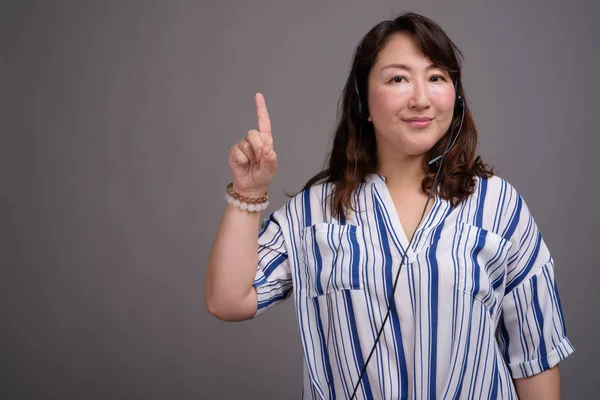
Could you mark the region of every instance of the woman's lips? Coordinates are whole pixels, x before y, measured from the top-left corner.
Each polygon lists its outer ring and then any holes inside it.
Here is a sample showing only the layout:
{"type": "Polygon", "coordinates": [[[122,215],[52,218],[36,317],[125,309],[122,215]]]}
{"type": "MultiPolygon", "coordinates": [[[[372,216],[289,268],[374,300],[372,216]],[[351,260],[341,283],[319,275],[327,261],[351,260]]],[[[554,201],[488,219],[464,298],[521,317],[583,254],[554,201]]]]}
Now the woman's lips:
{"type": "Polygon", "coordinates": [[[422,128],[426,127],[430,125],[432,121],[432,119],[428,118],[410,118],[412,119],[403,120],[413,127],[418,128],[422,128]]]}

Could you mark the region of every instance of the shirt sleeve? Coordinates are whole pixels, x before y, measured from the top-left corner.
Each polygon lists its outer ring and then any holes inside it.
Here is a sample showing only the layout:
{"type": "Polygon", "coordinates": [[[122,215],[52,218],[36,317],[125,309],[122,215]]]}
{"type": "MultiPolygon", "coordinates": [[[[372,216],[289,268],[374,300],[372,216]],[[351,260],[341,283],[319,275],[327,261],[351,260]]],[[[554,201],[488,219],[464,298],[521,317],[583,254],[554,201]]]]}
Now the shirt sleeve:
{"type": "Polygon", "coordinates": [[[553,367],[575,350],[568,338],[555,276],[554,261],[528,208],[521,196],[517,196],[512,209],[505,237],[510,238],[512,245],[508,258],[507,274],[505,292],[497,334],[497,340],[513,378],[521,378],[535,375],[553,367]]]}
{"type": "Polygon", "coordinates": [[[258,237],[258,263],[257,270],[253,284],[257,291],[258,298],[257,313],[251,318],[256,318],[264,312],[277,304],[281,303],[289,297],[292,291],[292,278],[290,264],[287,253],[283,231],[278,217],[281,213],[278,210],[270,215],[268,219],[264,220],[261,226],[258,237]]]}

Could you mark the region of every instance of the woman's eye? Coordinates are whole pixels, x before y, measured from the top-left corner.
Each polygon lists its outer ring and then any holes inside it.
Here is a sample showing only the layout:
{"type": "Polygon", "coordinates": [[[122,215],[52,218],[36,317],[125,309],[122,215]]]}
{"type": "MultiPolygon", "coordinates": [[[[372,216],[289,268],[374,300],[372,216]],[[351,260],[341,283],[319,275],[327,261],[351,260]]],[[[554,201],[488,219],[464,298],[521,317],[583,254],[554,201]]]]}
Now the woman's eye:
{"type": "Polygon", "coordinates": [[[396,83],[401,83],[403,79],[406,79],[402,76],[396,76],[392,78],[392,81],[396,83]]]}
{"type": "Polygon", "coordinates": [[[434,83],[435,82],[445,81],[445,77],[441,75],[435,75],[430,78],[432,79],[434,83]]]}

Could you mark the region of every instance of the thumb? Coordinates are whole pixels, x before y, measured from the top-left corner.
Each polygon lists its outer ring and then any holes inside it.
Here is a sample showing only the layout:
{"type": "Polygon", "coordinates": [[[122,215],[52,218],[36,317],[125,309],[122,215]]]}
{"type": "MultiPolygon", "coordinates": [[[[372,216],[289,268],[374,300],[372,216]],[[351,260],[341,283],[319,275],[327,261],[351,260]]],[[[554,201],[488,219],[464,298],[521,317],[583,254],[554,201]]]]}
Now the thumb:
{"type": "Polygon", "coordinates": [[[277,156],[272,146],[266,146],[263,150],[262,160],[263,162],[262,167],[263,165],[267,171],[273,172],[277,167],[277,156]]]}
{"type": "Polygon", "coordinates": [[[273,154],[273,149],[272,145],[265,145],[263,149],[262,148],[262,153],[265,158],[270,158],[273,154]]]}

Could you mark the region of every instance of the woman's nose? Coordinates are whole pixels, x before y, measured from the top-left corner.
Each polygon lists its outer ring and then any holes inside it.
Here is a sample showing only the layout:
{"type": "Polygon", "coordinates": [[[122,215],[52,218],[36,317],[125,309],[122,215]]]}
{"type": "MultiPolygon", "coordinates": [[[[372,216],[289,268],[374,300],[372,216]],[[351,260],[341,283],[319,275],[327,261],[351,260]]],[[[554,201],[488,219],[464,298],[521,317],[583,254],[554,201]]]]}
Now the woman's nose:
{"type": "Polygon", "coordinates": [[[427,90],[426,85],[419,83],[414,84],[414,85],[408,105],[411,108],[419,109],[423,109],[429,107],[430,103],[429,94],[427,90]]]}

